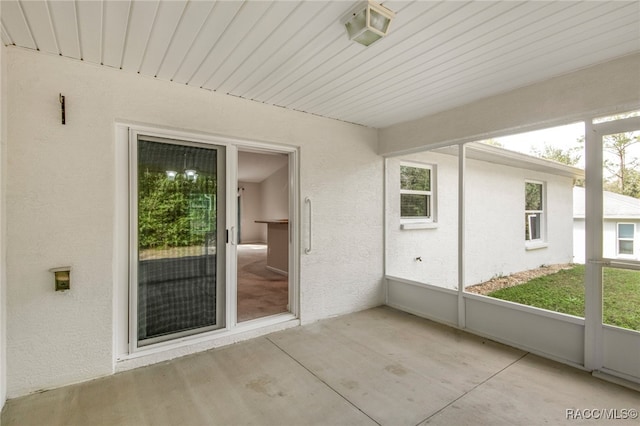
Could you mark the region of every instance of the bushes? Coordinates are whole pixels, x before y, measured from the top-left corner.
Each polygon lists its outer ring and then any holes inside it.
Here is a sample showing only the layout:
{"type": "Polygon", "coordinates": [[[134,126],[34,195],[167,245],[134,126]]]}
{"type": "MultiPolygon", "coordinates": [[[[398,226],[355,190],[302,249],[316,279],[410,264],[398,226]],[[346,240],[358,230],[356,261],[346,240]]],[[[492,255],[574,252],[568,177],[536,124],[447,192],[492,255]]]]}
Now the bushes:
{"type": "Polygon", "coordinates": [[[138,236],[140,249],[151,248],[163,248],[199,245],[204,244],[206,234],[215,231],[216,215],[216,178],[209,176],[198,176],[197,181],[189,181],[179,174],[174,180],[169,180],[164,172],[155,172],[147,169],[139,171],[138,188],[138,236]]]}

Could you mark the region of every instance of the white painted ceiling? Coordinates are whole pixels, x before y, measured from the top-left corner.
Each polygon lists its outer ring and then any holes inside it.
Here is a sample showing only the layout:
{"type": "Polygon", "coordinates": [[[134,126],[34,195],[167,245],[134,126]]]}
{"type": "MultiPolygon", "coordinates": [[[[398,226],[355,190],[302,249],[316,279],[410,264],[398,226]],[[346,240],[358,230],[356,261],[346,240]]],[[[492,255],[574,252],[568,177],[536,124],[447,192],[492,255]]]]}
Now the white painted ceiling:
{"type": "Polygon", "coordinates": [[[384,5],[396,12],[389,36],[367,47],[349,41],[341,20],[356,2],[350,1],[104,1],[2,0],[2,39],[5,45],[13,45],[117,68],[261,102],[341,120],[379,128],[420,117],[635,52],[640,52],[640,1],[470,1],[383,1],[384,5]]]}
{"type": "Polygon", "coordinates": [[[238,181],[242,182],[259,183],[280,169],[288,164],[288,156],[285,154],[258,152],[238,151],[238,181]]]}

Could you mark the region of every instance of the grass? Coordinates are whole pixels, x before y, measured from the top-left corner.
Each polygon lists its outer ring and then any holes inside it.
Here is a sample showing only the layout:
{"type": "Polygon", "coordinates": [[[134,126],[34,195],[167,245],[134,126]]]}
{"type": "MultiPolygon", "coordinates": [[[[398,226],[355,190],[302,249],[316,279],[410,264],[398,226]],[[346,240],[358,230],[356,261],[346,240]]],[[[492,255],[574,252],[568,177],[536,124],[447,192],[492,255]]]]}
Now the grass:
{"type": "MultiPolygon", "coordinates": [[[[577,265],[573,268],[533,279],[523,284],[494,291],[488,296],[518,303],[577,316],[584,317],[584,265],[577,265]]],[[[603,323],[634,330],[640,331],[640,271],[635,271],[610,268],[604,268],[603,277],[603,323]]]]}

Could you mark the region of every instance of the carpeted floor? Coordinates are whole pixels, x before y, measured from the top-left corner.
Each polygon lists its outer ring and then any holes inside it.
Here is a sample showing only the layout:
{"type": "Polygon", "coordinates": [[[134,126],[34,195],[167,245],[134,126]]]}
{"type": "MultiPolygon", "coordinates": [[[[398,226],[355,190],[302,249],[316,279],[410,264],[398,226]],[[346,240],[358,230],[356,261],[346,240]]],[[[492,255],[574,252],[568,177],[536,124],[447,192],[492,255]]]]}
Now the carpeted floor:
{"type": "Polygon", "coordinates": [[[266,269],[267,245],[249,244],[238,245],[238,253],[237,257],[238,267],[237,318],[239,322],[245,321],[288,311],[288,278],[284,276],[266,269]]]}

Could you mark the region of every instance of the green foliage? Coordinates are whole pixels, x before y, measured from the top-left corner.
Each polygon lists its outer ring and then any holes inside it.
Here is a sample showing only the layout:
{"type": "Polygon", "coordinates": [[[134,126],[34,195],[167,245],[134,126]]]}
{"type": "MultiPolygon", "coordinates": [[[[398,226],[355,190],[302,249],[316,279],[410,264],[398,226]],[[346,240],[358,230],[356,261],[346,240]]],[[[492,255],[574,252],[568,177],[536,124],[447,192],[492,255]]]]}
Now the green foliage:
{"type": "Polygon", "coordinates": [[[431,170],[426,168],[405,166],[401,166],[401,189],[407,190],[426,191],[430,191],[430,186],[431,170]]]}
{"type": "MultiPolygon", "coordinates": [[[[585,296],[584,285],[584,265],[577,265],[573,268],[533,279],[526,283],[517,286],[501,289],[489,294],[488,296],[576,316],[584,317],[585,296]]],[[[640,272],[628,270],[609,268],[605,268],[603,274],[603,323],[640,331],[640,272]]]]}
{"type": "Polygon", "coordinates": [[[489,145],[499,147],[504,147],[502,143],[501,143],[497,140],[493,138],[492,138],[479,142],[489,145]]]}
{"type": "Polygon", "coordinates": [[[138,212],[139,248],[166,248],[204,244],[207,231],[215,231],[215,203],[210,204],[210,214],[204,215],[210,226],[202,226],[203,214],[201,205],[195,206],[193,200],[204,195],[209,195],[213,201],[216,190],[216,182],[214,178],[206,176],[199,176],[195,182],[186,180],[182,175],[178,175],[173,181],[168,179],[164,172],[154,172],[142,169],[139,173],[138,188],[138,212]]]}
{"type": "Polygon", "coordinates": [[[606,135],[603,139],[604,147],[604,151],[609,154],[612,159],[605,159],[604,166],[611,176],[604,183],[605,189],[614,192],[638,198],[640,198],[640,174],[638,171],[639,162],[638,158],[629,158],[629,149],[634,145],[640,142],[640,137],[632,132],[627,132],[610,135],[606,135]]]}
{"type": "Polygon", "coordinates": [[[581,158],[582,147],[578,146],[564,150],[561,148],[555,147],[545,143],[543,149],[532,148],[531,151],[532,155],[564,164],[572,166],[577,165],[581,158]]]}
{"type": "Polygon", "coordinates": [[[525,184],[525,210],[543,210],[543,201],[542,193],[543,185],[539,183],[527,182],[525,184]]]}

